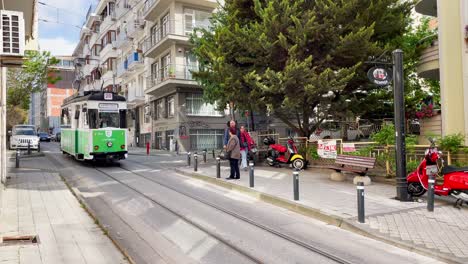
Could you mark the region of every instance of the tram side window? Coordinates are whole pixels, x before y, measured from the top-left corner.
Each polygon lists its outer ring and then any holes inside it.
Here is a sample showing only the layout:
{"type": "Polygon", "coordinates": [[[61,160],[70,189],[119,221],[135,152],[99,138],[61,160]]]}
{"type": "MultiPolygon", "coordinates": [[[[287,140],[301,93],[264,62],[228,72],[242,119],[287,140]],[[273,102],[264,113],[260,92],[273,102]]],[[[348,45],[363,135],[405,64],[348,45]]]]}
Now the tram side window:
{"type": "Polygon", "coordinates": [[[69,115],[68,108],[63,108],[61,112],[61,125],[70,125],[70,119],[69,115]]]}
{"type": "Polygon", "coordinates": [[[98,110],[96,109],[88,109],[87,114],[88,112],[88,118],[89,128],[92,129],[97,129],[98,127],[98,110]]]}
{"type": "Polygon", "coordinates": [[[119,110],[120,116],[120,128],[127,128],[127,110],[123,109],[121,109],[119,110]]]}

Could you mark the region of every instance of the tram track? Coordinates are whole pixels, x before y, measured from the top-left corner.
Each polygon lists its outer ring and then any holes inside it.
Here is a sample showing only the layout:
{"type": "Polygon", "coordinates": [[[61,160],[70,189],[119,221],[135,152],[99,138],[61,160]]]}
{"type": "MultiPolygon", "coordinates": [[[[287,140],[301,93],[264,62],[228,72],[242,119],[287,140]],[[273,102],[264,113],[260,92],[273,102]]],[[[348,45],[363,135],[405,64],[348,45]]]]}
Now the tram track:
{"type": "MultiPolygon", "coordinates": [[[[317,246],[305,242],[278,231],[273,228],[255,221],[249,218],[232,211],[226,209],[211,202],[197,196],[175,188],[163,182],[126,168],[124,168],[121,163],[119,168],[136,176],[147,180],[171,191],[214,209],[217,211],[244,222],[252,226],[302,248],[324,257],[337,263],[349,264],[354,263],[331,253],[317,246]]],[[[138,193],[147,199],[162,207],[191,225],[192,225],[211,236],[245,257],[255,263],[264,263],[264,262],[243,249],[238,247],[206,228],[190,219],[179,212],[145,194],[112,175],[99,167],[93,166],[94,169],[115,181],[138,193]]],[[[145,164],[138,162],[134,162],[146,166],[145,164]]]]}

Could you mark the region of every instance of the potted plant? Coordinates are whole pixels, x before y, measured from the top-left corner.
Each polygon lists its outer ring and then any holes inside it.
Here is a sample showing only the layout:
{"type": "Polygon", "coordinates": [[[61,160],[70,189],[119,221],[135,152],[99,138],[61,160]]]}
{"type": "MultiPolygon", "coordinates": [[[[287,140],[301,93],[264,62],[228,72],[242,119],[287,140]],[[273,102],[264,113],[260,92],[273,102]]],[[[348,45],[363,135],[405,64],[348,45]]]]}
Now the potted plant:
{"type": "Polygon", "coordinates": [[[171,66],[169,69],[169,78],[176,78],[175,71],[174,67],[171,66]]]}

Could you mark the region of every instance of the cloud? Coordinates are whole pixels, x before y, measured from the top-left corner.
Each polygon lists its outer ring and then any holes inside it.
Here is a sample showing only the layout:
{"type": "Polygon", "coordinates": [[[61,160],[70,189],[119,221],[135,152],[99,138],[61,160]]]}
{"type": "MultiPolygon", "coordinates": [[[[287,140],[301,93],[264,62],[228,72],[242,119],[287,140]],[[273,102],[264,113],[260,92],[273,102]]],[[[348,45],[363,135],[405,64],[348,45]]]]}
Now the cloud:
{"type": "Polygon", "coordinates": [[[47,51],[51,52],[52,55],[72,55],[73,52],[76,46],[76,43],[72,41],[67,40],[61,37],[57,37],[55,38],[40,38],[39,40],[39,44],[40,50],[47,51]]]}

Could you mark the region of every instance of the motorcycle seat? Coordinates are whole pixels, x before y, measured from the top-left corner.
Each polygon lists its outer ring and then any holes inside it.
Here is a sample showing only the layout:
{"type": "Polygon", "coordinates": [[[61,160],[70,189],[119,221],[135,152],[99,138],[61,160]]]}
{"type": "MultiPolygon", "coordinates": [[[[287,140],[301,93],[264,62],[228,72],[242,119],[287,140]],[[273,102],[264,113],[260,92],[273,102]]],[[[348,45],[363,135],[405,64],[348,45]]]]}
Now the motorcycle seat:
{"type": "Polygon", "coordinates": [[[450,173],[457,172],[461,172],[468,171],[468,167],[462,167],[448,166],[444,166],[442,169],[441,173],[444,175],[450,173]]]}

